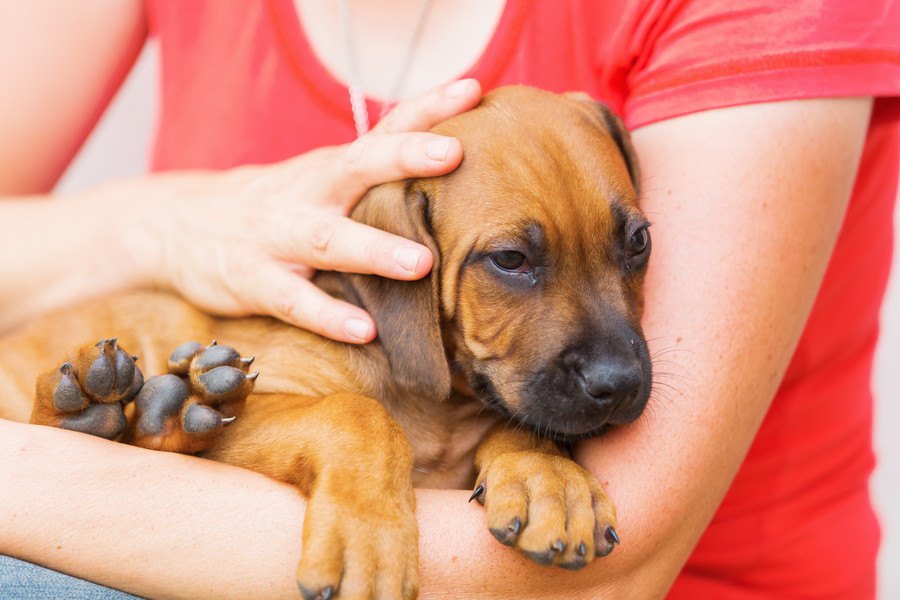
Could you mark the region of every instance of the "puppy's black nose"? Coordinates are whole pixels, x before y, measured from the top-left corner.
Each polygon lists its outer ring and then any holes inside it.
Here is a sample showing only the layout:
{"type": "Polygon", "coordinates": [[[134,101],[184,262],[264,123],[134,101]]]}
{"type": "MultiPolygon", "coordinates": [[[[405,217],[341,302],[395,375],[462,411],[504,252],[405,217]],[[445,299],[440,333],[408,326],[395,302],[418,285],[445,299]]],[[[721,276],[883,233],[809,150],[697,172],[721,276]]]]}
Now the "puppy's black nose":
{"type": "Polygon", "coordinates": [[[642,380],[642,372],[641,365],[637,358],[623,357],[608,357],[603,360],[593,361],[581,366],[577,370],[581,378],[581,383],[585,392],[601,405],[608,406],[617,406],[623,402],[629,401],[636,396],[640,388],[642,380]]]}

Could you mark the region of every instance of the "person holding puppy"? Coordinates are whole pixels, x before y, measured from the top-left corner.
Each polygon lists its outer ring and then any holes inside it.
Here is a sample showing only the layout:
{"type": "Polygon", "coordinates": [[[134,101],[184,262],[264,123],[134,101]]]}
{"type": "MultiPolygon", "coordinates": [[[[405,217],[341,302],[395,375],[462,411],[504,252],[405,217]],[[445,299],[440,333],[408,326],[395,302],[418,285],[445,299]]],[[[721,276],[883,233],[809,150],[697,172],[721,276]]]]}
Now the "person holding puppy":
{"type": "MultiPolygon", "coordinates": [[[[4,6],[0,26],[15,52],[0,57],[0,76],[10,91],[0,101],[1,168],[0,251],[17,259],[0,262],[0,323],[5,329],[46,310],[122,289],[149,286],[170,288],[208,311],[230,315],[267,314],[349,343],[373,340],[378,326],[360,309],[331,300],[306,281],[315,268],[368,272],[404,280],[425,276],[433,259],[424,247],[354,223],[344,216],[366,189],[383,181],[444,174],[458,165],[465,151],[457,141],[425,132],[438,122],[476,105],[483,89],[519,82],[560,92],[579,89],[612,106],[629,124],[646,179],[642,206],[654,222],[654,257],[648,274],[645,331],[656,351],[656,403],[639,423],[577,446],[577,459],[603,480],[618,506],[622,548],[579,574],[542,570],[493,545],[466,491],[419,491],[423,597],[546,597],[551,593],[590,597],[670,597],[873,596],[878,531],[866,488],[872,465],[870,374],[880,301],[890,262],[891,212],[897,186],[900,61],[898,5],[884,1],[846,4],[822,1],[788,7],[757,1],[727,3],[640,1],[610,5],[573,1],[326,3],[272,0],[244,4],[86,0],[78,5],[4,6]],[[161,112],[151,176],[57,199],[44,198],[150,34],[161,44],[161,112]],[[837,535],[852,535],[853,553],[822,557],[837,535]],[[408,96],[379,120],[384,102],[408,96]]],[[[10,483],[0,500],[0,552],[143,596],[289,597],[304,501],[291,491],[256,474],[158,452],[135,455],[88,438],[2,421],[3,480],[10,483]]]]}

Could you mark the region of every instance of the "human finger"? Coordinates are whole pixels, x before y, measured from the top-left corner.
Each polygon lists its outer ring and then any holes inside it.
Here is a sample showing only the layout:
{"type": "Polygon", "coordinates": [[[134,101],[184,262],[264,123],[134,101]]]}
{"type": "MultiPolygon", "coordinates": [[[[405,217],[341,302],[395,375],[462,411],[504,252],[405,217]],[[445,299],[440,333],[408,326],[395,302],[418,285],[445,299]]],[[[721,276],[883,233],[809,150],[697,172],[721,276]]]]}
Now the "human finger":
{"type": "Polygon", "coordinates": [[[282,259],[299,262],[317,270],[329,270],[378,275],[395,279],[412,280],[425,276],[432,268],[433,258],[427,247],[402,237],[354,221],[346,217],[328,215],[297,220],[285,239],[279,240],[277,249],[282,259]]]}
{"type": "Polygon", "coordinates": [[[372,134],[364,136],[347,146],[342,157],[333,162],[330,192],[327,196],[328,202],[336,203],[348,211],[370,188],[383,183],[410,178],[438,176],[448,173],[457,167],[462,159],[462,148],[460,142],[454,138],[428,133],[419,132],[415,133],[372,134]]]}
{"type": "Polygon", "coordinates": [[[292,272],[284,266],[269,265],[258,268],[254,283],[248,287],[252,303],[261,313],[268,314],[288,323],[334,340],[357,344],[370,342],[376,335],[375,325],[371,318],[363,309],[331,297],[307,279],[292,272]]]}
{"type": "Polygon", "coordinates": [[[373,133],[391,133],[415,131],[426,131],[445,120],[472,108],[480,101],[482,94],[479,82],[474,79],[463,79],[436,87],[399,103],[373,128],[373,133]]]}

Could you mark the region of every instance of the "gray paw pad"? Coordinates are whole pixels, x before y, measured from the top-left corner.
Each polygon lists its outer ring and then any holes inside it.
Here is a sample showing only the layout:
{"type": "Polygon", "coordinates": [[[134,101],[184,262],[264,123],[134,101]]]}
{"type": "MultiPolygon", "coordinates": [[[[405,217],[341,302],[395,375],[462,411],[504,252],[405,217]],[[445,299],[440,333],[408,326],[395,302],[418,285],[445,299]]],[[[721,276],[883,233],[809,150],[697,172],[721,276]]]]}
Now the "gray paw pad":
{"type": "Polygon", "coordinates": [[[222,415],[217,411],[207,406],[203,405],[193,404],[186,409],[183,421],[183,430],[189,433],[202,433],[214,430],[222,424],[222,415]]]}
{"type": "Polygon", "coordinates": [[[134,360],[131,356],[119,348],[115,354],[115,384],[113,389],[117,394],[121,395],[130,389],[132,383],[135,377],[136,367],[134,360]]]}
{"type": "Polygon", "coordinates": [[[143,387],[144,383],[144,378],[141,370],[135,365],[133,378],[128,390],[123,399],[125,403],[131,402],[143,387]]]}
{"type": "Polygon", "coordinates": [[[106,351],[109,346],[115,344],[115,340],[103,340],[96,345],[101,348],[101,352],[97,359],[92,363],[85,376],[84,387],[88,394],[97,399],[103,399],[111,394],[116,378],[116,367],[106,354],[106,351]]]}
{"type": "Polygon", "coordinates": [[[173,351],[168,360],[168,368],[170,372],[183,375],[187,374],[189,365],[192,358],[203,350],[204,346],[197,341],[192,341],[181,344],[173,351]]]}
{"type": "Polygon", "coordinates": [[[150,378],[142,387],[135,400],[137,408],[141,411],[139,426],[145,434],[158,434],[163,430],[165,419],[178,413],[189,396],[189,386],[184,380],[175,375],[168,374],[150,378]]]}
{"type": "Polygon", "coordinates": [[[107,404],[92,404],[79,414],[62,420],[63,428],[93,435],[107,439],[113,439],[125,428],[126,420],[122,407],[119,403],[111,403],[107,404]]]}
{"type": "Polygon", "coordinates": [[[225,366],[236,366],[239,362],[241,358],[239,353],[229,346],[223,345],[215,345],[209,347],[200,354],[194,362],[194,366],[201,371],[208,371],[216,367],[225,366]]]}
{"type": "Polygon", "coordinates": [[[207,395],[214,397],[225,396],[241,388],[248,376],[240,369],[229,366],[216,367],[200,376],[199,381],[203,387],[207,395]]]}
{"type": "Polygon", "coordinates": [[[54,393],[54,405],[56,409],[65,412],[70,412],[78,410],[84,407],[86,401],[80,389],[71,372],[72,367],[70,363],[64,363],[60,368],[61,378],[54,393]]]}

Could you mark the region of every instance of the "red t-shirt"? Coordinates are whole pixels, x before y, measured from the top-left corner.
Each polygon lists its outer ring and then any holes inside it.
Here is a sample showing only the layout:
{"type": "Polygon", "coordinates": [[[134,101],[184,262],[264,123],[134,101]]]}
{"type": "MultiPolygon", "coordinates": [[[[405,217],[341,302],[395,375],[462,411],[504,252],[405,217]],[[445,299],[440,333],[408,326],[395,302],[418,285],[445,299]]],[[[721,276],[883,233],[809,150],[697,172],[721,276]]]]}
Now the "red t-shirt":
{"type": "MultiPolygon", "coordinates": [[[[520,82],[554,91],[583,90],[611,105],[632,128],[695,111],[741,104],[814,97],[874,95],[877,99],[847,216],[812,314],[776,398],[732,487],[670,593],[670,598],[874,597],[879,528],[868,495],[868,480],[873,467],[871,373],[881,300],[889,271],[892,241],[892,211],[900,162],[898,127],[900,86],[900,3],[883,0],[632,0],[508,0],[491,42],[467,75],[478,78],[486,89],[520,82]]],[[[153,169],[220,168],[281,160],[319,146],[351,141],[355,135],[346,89],[316,60],[290,0],[248,0],[238,3],[209,0],[148,0],[151,28],[162,44],[162,103],[153,161],[153,169]]],[[[377,115],[380,107],[370,102],[370,114],[377,115]]]]}

